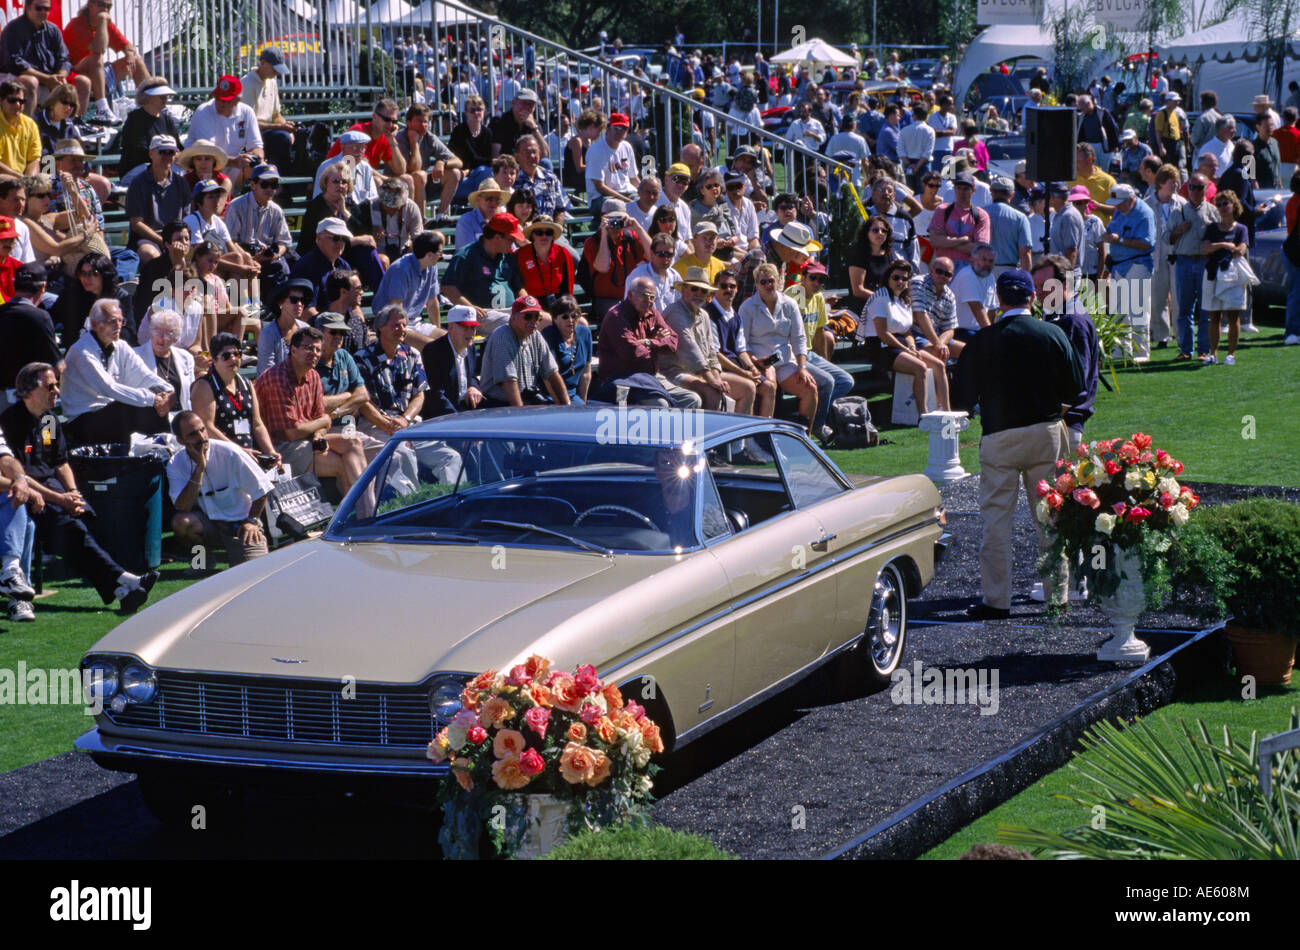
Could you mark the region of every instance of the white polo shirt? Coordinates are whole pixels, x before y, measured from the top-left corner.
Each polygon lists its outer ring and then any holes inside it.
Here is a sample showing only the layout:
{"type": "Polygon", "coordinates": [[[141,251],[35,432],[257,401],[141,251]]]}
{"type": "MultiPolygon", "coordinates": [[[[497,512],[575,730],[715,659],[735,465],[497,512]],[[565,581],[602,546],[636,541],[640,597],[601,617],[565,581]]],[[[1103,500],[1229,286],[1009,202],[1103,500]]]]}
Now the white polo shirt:
{"type": "MultiPolygon", "coordinates": [[[[249,516],[252,503],[270,492],[271,484],[269,475],[263,472],[246,451],[234,443],[213,439],[208,443],[207,466],[201,479],[197,505],[211,521],[241,521],[249,516]]],[[[194,463],[186,450],[182,449],[173,456],[167,467],[169,494],[174,503],[187,486],[194,471],[194,463]]]]}

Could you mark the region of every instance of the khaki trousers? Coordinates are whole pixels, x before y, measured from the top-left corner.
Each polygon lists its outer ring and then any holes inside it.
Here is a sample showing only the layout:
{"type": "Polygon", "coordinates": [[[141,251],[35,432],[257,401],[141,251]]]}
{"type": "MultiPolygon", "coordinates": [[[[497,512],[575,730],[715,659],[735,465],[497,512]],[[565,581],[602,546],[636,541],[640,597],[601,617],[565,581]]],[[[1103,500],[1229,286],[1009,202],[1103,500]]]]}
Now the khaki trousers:
{"type": "MultiPolygon", "coordinates": [[[[1064,422],[1057,420],[1002,431],[983,437],[980,444],[981,483],[979,500],[983,529],[980,551],[980,564],[984,602],[993,608],[1006,609],[1010,607],[1010,581],[1013,574],[1014,560],[1011,544],[1014,513],[1020,485],[1024,485],[1032,517],[1037,501],[1035,486],[1040,479],[1050,479],[1055,461],[1069,454],[1069,440],[1064,422]]],[[[1064,559],[1055,577],[1044,577],[1044,588],[1050,602],[1063,602],[1067,595],[1067,576],[1064,559]]],[[[1045,531],[1035,516],[1034,521],[1039,540],[1039,556],[1049,545],[1045,531]]]]}

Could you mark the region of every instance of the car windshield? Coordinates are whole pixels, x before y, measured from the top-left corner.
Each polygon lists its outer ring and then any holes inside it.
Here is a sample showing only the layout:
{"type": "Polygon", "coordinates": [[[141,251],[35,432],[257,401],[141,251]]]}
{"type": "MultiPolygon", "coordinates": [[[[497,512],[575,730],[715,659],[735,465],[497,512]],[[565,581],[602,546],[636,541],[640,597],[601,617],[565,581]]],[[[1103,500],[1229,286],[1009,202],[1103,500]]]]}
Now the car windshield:
{"type": "MultiPolygon", "coordinates": [[[[615,552],[676,553],[700,545],[696,522],[697,492],[700,479],[708,476],[697,455],[687,448],[527,438],[411,438],[398,438],[343,503],[326,533],[334,540],[541,546],[561,547],[598,554],[615,552]]],[[[706,506],[707,519],[716,508],[706,506]]]]}

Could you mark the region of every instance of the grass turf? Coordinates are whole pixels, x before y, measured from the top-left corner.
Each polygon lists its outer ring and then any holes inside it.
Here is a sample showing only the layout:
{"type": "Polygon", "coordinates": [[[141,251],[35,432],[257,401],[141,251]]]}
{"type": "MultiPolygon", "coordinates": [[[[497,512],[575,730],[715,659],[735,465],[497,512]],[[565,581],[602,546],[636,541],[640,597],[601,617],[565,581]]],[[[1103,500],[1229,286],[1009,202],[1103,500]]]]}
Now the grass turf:
{"type": "MultiPolygon", "coordinates": [[[[1063,831],[1083,826],[1089,821],[1091,811],[1080,804],[1053,796],[1072,795],[1087,800],[1093,786],[1073,769],[1065,766],[1047,775],[1017,795],[981,817],[923,855],[922,859],[955,859],[977,843],[997,843],[997,829],[1001,826],[1020,826],[1043,830],[1063,831]]],[[[1259,698],[1242,700],[1236,681],[1226,680],[1190,691],[1183,700],[1157,710],[1145,718],[1147,723],[1177,730],[1180,719],[1193,728],[1196,718],[1204,721],[1213,740],[1221,740],[1223,726],[1228,726],[1235,737],[1245,741],[1253,730],[1262,738],[1288,729],[1290,710],[1300,704],[1300,677],[1294,677],[1289,687],[1261,688],[1259,698]]],[[[1078,765],[1091,759],[1086,754],[1072,760],[1078,765]]]]}
{"type": "Polygon", "coordinates": [[[643,827],[625,826],[600,833],[585,832],[562,843],[544,856],[543,860],[734,860],[734,856],[720,849],[707,838],[658,826],[643,827]]]}

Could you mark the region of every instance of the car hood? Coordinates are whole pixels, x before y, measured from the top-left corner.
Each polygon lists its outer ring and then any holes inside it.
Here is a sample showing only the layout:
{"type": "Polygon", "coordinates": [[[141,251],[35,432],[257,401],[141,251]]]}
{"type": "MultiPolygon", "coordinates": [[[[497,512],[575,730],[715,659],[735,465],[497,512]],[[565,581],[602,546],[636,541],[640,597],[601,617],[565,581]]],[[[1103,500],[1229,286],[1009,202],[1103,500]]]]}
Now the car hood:
{"type": "Polygon", "coordinates": [[[438,670],[474,672],[500,663],[592,603],[657,570],[665,559],[622,555],[612,558],[590,553],[533,548],[407,544],[346,544],[321,540],[300,543],[231,569],[170,596],[109,632],[92,650],[130,653],[159,668],[331,679],[349,677],[365,682],[413,683],[438,670]]]}

